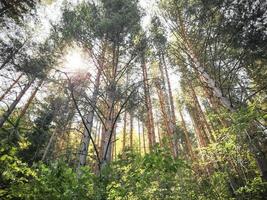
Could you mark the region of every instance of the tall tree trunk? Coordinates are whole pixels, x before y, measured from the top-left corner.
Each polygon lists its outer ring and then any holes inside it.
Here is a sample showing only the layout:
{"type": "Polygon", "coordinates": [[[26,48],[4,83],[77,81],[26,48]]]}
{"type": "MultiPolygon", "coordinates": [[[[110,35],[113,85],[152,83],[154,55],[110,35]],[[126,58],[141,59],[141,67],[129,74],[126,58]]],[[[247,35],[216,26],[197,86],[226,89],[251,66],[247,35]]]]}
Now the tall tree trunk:
{"type": "Polygon", "coordinates": [[[130,116],[130,148],[133,149],[133,114],[131,111],[130,116]]]}
{"type": "Polygon", "coordinates": [[[0,101],[2,101],[4,98],[10,91],[18,82],[23,75],[24,74],[20,74],[14,81],[5,91],[0,97],[0,101]]]}
{"type": "Polygon", "coordinates": [[[32,84],[34,80],[29,81],[27,84],[26,84],[22,90],[16,98],[12,103],[6,112],[4,112],[4,113],[0,118],[0,127],[1,129],[8,118],[12,113],[21,99],[32,84]]]}
{"type": "Polygon", "coordinates": [[[142,124],[142,128],[143,142],[144,154],[146,154],[146,142],[145,131],[145,127],[143,122],[142,124]]]}
{"type": "Polygon", "coordinates": [[[179,9],[177,10],[179,25],[180,23],[180,31],[182,39],[184,42],[186,50],[191,59],[192,59],[193,63],[192,67],[198,75],[198,77],[200,80],[200,81],[205,83],[211,90],[216,98],[218,98],[222,105],[232,112],[234,111],[234,109],[229,99],[223,95],[223,93],[219,87],[217,87],[215,82],[209,74],[207,73],[199,60],[199,59],[194,51],[193,45],[192,45],[190,40],[187,34],[187,31],[180,11],[179,9]]]}
{"type": "Polygon", "coordinates": [[[126,110],[124,114],[123,125],[123,142],[122,140],[123,144],[123,148],[122,149],[124,153],[126,146],[126,138],[127,124],[127,114],[126,110]]]}
{"type": "Polygon", "coordinates": [[[46,158],[49,150],[56,135],[56,131],[54,131],[50,138],[48,143],[46,147],[41,160],[44,161],[45,161],[46,158]]]}
{"type": "Polygon", "coordinates": [[[141,153],[141,136],[140,123],[139,116],[137,119],[138,133],[138,148],[140,155],[141,153]]]}
{"type": "Polygon", "coordinates": [[[16,127],[18,126],[21,119],[25,114],[36,95],[43,82],[43,80],[40,80],[38,84],[32,93],[30,97],[25,105],[21,111],[21,112],[16,121],[15,126],[16,127]]]}
{"type": "Polygon", "coordinates": [[[187,109],[189,112],[190,117],[193,123],[193,126],[195,130],[196,135],[198,139],[199,147],[206,147],[209,143],[209,142],[206,136],[205,135],[203,127],[202,127],[200,122],[199,121],[199,115],[198,117],[196,109],[192,106],[192,105],[189,105],[188,104],[187,109]]]}
{"type": "Polygon", "coordinates": [[[181,119],[181,123],[185,136],[186,143],[187,149],[189,152],[189,154],[192,160],[196,159],[195,158],[195,157],[192,146],[190,139],[188,130],[187,129],[186,125],[181,109],[179,109],[179,114],[181,119]]]}
{"type": "MultiPolygon", "coordinates": [[[[216,86],[215,82],[204,69],[201,65],[196,56],[192,50],[191,45],[192,44],[188,43],[188,50],[191,57],[194,63],[194,67],[197,72],[199,75],[200,80],[207,84],[207,85],[212,91],[214,96],[218,99],[221,104],[231,112],[235,112],[236,110],[237,109],[233,108],[229,99],[223,95],[222,91],[217,87],[216,86]]],[[[247,142],[249,143],[250,151],[253,153],[261,173],[263,180],[267,181],[267,160],[266,156],[261,150],[261,149],[254,148],[256,142],[257,144],[258,142],[259,141],[253,142],[250,140],[247,142]]],[[[248,132],[249,137],[254,138],[252,137],[257,130],[257,129],[250,128],[249,127],[248,132]]],[[[253,125],[250,127],[254,127],[253,125]]],[[[252,124],[254,123],[253,121],[252,124]]]]}
{"type": "Polygon", "coordinates": [[[198,111],[199,119],[201,122],[201,123],[205,129],[207,134],[206,133],[206,137],[208,137],[210,141],[215,142],[215,137],[212,132],[212,129],[207,121],[206,116],[203,112],[203,111],[200,104],[195,91],[191,83],[188,80],[188,84],[191,92],[190,92],[194,103],[196,107],[196,108],[198,111]]]}
{"type": "Polygon", "coordinates": [[[145,59],[143,56],[141,65],[143,73],[143,80],[145,99],[145,104],[147,112],[147,128],[148,134],[149,150],[150,148],[151,150],[155,143],[155,136],[154,123],[152,107],[151,99],[150,95],[150,91],[148,83],[148,78],[146,65],[145,60],[145,59]]]}
{"type": "Polygon", "coordinates": [[[99,93],[100,81],[101,73],[101,69],[98,69],[97,75],[92,96],[91,103],[90,105],[91,109],[88,114],[86,122],[87,129],[84,129],[83,135],[81,143],[81,148],[80,153],[78,167],[78,171],[81,166],[85,166],[87,157],[90,140],[90,135],[92,131],[94,114],[95,113],[94,110],[96,106],[98,93],[99,93]],[[90,132],[90,133],[88,132],[89,130],[90,132]]]}
{"type": "Polygon", "coordinates": [[[159,142],[160,146],[162,146],[162,139],[160,129],[160,124],[158,121],[156,125],[157,126],[157,130],[159,142]]]}
{"type": "Polygon", "coordinates": [[[116,132],[117,126],[115,126],[114,131],[112,138],[112,147],[111,145],[112,149],[112,160],[115,160],[116,158],[116,132]]]}
{"type": "Polygon", "coordinates": [[[94,139],[95,143],[97,140],[97,132],[99,128],[100,124],[100,123],[98,120],[95,127],[94,139]]]}
{"type": "Polygon", "coordinates": [[[160,106],[163,120],[165,128],[166,128],[168,138],[171,149],[172,149],[173,155],[175,158],[177,155],[177,148],[175,144],[175,139],[171,125],[170,119],[168,114],[168,110],[165,108],[167,107],[165,103],[166,103],[162,89],[160,83],[156,83],[156,86],[159,99],[160,106]]]}
{"type": "Polygon", "coordinates": [[[100,151],[101,142],[99,141],[101,141],[100,136],[101,138],[101,131],[103,128],[101,125],[101,121],[99,124],[99,127],[97,131],[97,137],[96,144],[98,148],[98,151],[100,151]]]}
{"type": "MultiPolygon", "coordinates": [[[[166,76],[167,83],[168,89],[168,93],[170,104],[171,120],[171,125],[173,130],[173,134],[176,134],[176,120],[175,109],[173,97],[172,90],[171,86],[170,81],[167,65],[165,59],[165,57],[162,53],[162,58],[163,66],[166,76]]],[[[177,140],[175,137],[175,143],[177,150],[178,151],[178,147],[177,140]]],[[[177,155],[178,153],[177,151],[177,155]]]]}
{"type": "Polygon", "coordinates": [[[102,155],[101,169],[108,163],[111,161],[111,156],[112,144],[113,144],[111,139],[110,141],[110,136],[111,138],[113,133],[111,132],[113,124],[113,123],[112,119],[108,119],[107,121],[106,119],[106,124],[107,130],[106,128],[102,134],[102,145],[101,149],[102,155]]]}
{"type": "Polygon", "coordinates": [[[112,151],[111,153],[113,143],[112,142],[112,137],[114,133],[114,129],[116,125],[116,122],[114,118],[115,112],[114,98],[115,96],[115,88],[114,82],[111,82],[111,84],[108,89],[107,94],[107,108],[105,116],[106,116],[105,123],[105,128],[104,128],[102,133],[101,150],[101,160],[102,158],[101,165],[101,169],[106,166],[106,164],[110,162],[111,161],[112,151]]]}
{"type": "Polygon", "coordinates": [[[170,102],[171,114],[172,118],[172,122],[175,127],[176,124],[176,120],[175,109],[173,97],[172,90],[171,86],[170,81],[169,75],[166,63],[164,56],[164,55],[162,56],[164,67],[164,68],[166,76],[167,83],[168,89],[168,94],[170,102]]]}

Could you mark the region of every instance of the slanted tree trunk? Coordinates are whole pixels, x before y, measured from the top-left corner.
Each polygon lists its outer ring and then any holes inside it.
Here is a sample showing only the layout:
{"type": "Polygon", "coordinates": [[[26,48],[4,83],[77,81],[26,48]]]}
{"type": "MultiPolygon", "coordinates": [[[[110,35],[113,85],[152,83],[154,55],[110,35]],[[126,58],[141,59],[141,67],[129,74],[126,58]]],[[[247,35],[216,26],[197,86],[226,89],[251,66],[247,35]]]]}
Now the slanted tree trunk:
{"type": "Polygon", "coordinates": [[[32,84],[34,80],[32,80],[28,82],[24,87],[16,98],[9,107],[7,111],[5,112],[4,113],[0,118],[0,127],[1,129],[8,118],[12,113],[21,99],[32,84]]]}
{"type": "Polygon", "coordinates": [[[177,12],[178,16],[178,21],[180,25],[180,34],[184,43],[187,52],[189,56],[192,60],[193,61],[193,65],[192,66],[201,82],[204,82],[211,90],[216,98],[218,98],[222,105],[232,112],[234,111],[234,109],[229,99],[223,95],[223,94],[220,88],[216,86],[215,82],[212,78],[205,70],[196,54],[189,38],[187,32],[180,10],[178,8],[177,12]]]}
{"type": "Polygon", "coordinates": [[[200,104],[195,91],[191,83],[188,81],[189,88],[191,92],[190,93],[197,110],[198,110],[199,120],[200,120],[202,125],[203,125],[203,129],[204,127],[206,131],[205,132],[207,133],[207,137],[208,137],[210,141],[215,142],[215,137],[212,133],[212,129],[207,121],[206,116],[203,112],[203,111],[200,104]]]}
{"type": "Polygon", "coordinates": [[[188,130],[187,129],[185,121],[181,110],[179,108],[179,114],[181,119],[181,123],[185,137],[187,149],[192,160],[196,159],[195,158],[194,152],[192,146],[190,139],[188,130]]]}
{"type": "Polygon", "coordinates": [[[202,126],[201,122],[199,121],[199,117],[197,113],[197,111],[193,105],[187,105],[187,108],[189,112],[190,117],[193,123],[193,126],[195,130],[196,135],[198,139],[199,147],[206,147],[209,143],[208,139],[205,134],[204,132],[204,128],[202,126]]]}
{"type": "Polygon", "coordinates": [[[55,130],[52,134],[46,147],[41,160],[44,161],[45,161],[46,158],[49,150],[55,137],[57,132],[55,130]]]}
{"type": "MultiPolygon", "coordinates": [[[[232,105],[230,100],[226,97],[223,94],[222,90],[218,87],[217,87],[216,83],[212,77],[206,72],[197,55],[194,51],[194,48],[187,33],[188,32],[184,23],[181,12],[178,7],[176,11],[177,16],[177,20],[179,24],[179,32],[182,40],[183,40],[185,48],[187,52],[187,53],[193,62],[192,66],[198,76],[199,80],[205,84],[212,92],[214,96],[215,97],[219,100],[220,104],[224,106],[226,108],[231,112],[235,112],[236,110],[232,105]]],[[[255,142],[249,139],[248,142],[250,149],[251,152],[253,153],[256,160],[261,173],[262,177],[266,182],[267,178],[267,160],[266,156],[261,150],[253,147],[258,146],[254,144],[259,142],[257,141],[255,142]]],[[[252,138],[254,139],[256,137],[253,137],[254,133],[257,129],[256,130],[252,128],[251,127],[255,127],[253,125],[248,129],[248,138],[252,138]]]]}
{"type": "MultiPolygon", "coordinates": [[[[230,100],[226,97],[225,97],[220,89],[221,88],[216,87],[215,81],[214,81],[204,69],[191,49],[189,47],[189,52],[191,52],[191,57],[195,64],[195,68],[197,72],[199,75],[200,80],[207,84],[207,85],[212,91],[214,96],[218,99],[221,104],[231,112],[235,112],[236,110],[231,104],[230,100]]],[[[267,160],[266,155],[260,150],[262,149],[255,148],[255,144],[259,142],[258,141],[252,142],[252,140],[248,139],[250,150],[253,153],[261,173],[263,180],[267,180],[267,160]]],[[[248,130],[248,137],[254,138],[253,136],[255,131],[259,128],[253,129],[256,126],[252,125],[256,122],[252,122],[252,124],[248,130]]]]}
{"type": "Polygon", "coordinates": [[[20,74],[14,81],[5,91],[0,97],[0,101],[2,101],[4,98],[10,91],[19,81],[23,75],[24,74],[20,74]]]}
{"type": "Polygon", "coordinates": [[[18,126],[20,121],[26,113],[26,111],[27,111],[29,107],[36,95],[43,82],[43,80],[40,80],[38,84],[32,93],[30,97],[21,111],[21,112],[16,121],[15,125],[16,127],[18,126]]]}

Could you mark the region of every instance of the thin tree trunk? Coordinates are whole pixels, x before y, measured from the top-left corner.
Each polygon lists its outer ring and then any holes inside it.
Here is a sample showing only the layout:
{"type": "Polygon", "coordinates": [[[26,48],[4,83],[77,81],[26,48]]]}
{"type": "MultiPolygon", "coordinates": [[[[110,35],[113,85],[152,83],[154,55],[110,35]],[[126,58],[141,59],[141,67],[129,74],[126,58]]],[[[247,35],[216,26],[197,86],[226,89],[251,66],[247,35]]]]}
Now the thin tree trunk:
{"type": "Polygon", "coordinates": [[[148,134],[149,150],[150,148],[151,150],[155,143],[155,136],[154,123],[152,107],[151,99],[150,94],[148,82],[147,68],[146,67],[145,59],[143,56],[141,65],[143,72],[143,78],[145,98],[145,104],[147,112],[148,117],[147,118],[147,128],[148,134]]]}
{"type": "Polygon", "coordinates": [[[138,148],[140,155],[141,153],[141,133],[140,126],[140,122],[139,118],[137,118],[138,130],[138,147],[140,148],[138,148]]]}
{"type": "Polygon", "coordinates": [[[172,125],[171,124],[168,113],[166,112],[168,112],[166,108],[164,96],[163,92],[158,83],[156,83],[156,86],[159,99],[161,111],[164,124],[164,125],[166,129],[169,142],[171,148],[173,153],[173,156],[176,157],[177,155],[177,148],[175,144],[175,140],[173,132],[171,128],[172,125]]]}
{"type": "Polygon", "coordinates": [[[123,144],[123,148],[122,149],[124,153],[126,146],[126,136],[127,122],[127,114],[126,110],[124,114],[124,118],[123,121],[124,119],[123,130],[123,142],[122,140],[123,144]]]}
{"type": "MultiPolygon", "coordinates": [[[[173,97],[172,90],[170,82],[169,74],[168,71],[167,66],[166,64],[164,55],[162,55],[163,65],[164,65],[164,69],[166,76],[167,83],[168,89],[168,94],[170,103],[171,119],[171,123],[174,135],[175,133],[176,135],[176,119],[174,103],[173,97]]],[[[175,143],[176,147],[178,147],[177,140],[175,137],[175,143]]],[[[178,149],[176,150],[178,151],[178,149]]],[[[178,152],[176,153],[178,154],[178,152]]]]}
{"type": "Polygon", "coordinates": [[[43,155],[41,160],[44,161],[45,160],[49,150],[56,135],[56,131],[54,131],[50,138],[48,143],[46,147],[43,155]]]}
{"type": "Polygon", "coordinates": [[[33,80],[30,81],[26,84],[22,90],[16,98],[12,103],[6,112],[4,112],[4,113],[0,118],[0,128],[2,128],[2,127],[8,118],[12,113],[21,99],[24,95],[28,89],[29,89],[33,82],[33,80]]]}
{"type": "Polygon", "coordinates": [[[24,74],[20,74],[16,80],[9,86],[11,87],[8,87],[5,91],[0,97],[0,101],[2,101],[4,98],[10,91],[14,86],[15,85],[17,84],[20,79],[23,75],[24,74]]]}
{"type": "Polygon", "coordinates": [[[130,148],[133,149],[133,114],[131,111],[130,116],[130,148]]]}
{"type": "Polygon", "coordinates": [[[95,141],[97,141],[97,132],[100,125],[100,123],[101,122],[97,121],[95,129],[94,140],[95,141]]]}
{"type": "Polygon", "coordinates": [[[164,56],[163,54],[163,60],[164,68],[166,76],[167,83],[169,96],[171,111],[172,117],[172,121],[174,124],[175,126],[176,122],[176,119],[175,110],[173,97],[172,93],[172,89],[171,87],[169,75],[167,67],[164,56]]]}
{"type": "Polygon", "coordinates": [[[197,110],[198,110],[199,118],[199,119],[201,122],[202,125],[203,123],[203,128],[206,127],[206,133],[207,133],[206,137],[211,138],[209,139],[213,142],[215,142],[215,140],[216,140],[214,135],[212,134],[212,130],[208,122],[207,121],[205,114],[204,114],[198,99],[196,95],[195,91],[191,83],[189,82],[188,81],[189,88],[190,86],[191,94],[192,98],[197,110]]]}
{"type": "Polygon", "coordinates": [[[144,154],[146,154],[146,142],[145,139],[146,141],[145,136],[145,127],[143,123],[142,124],[142,128],[143,142],[144,154]]]}
{"type": "Polygon", "coordinates": [[[160,125],[158,121],[157,125],[157,129],[159,142],[160,146],[162,146],[162,139],[160,131],[160,125]]]}
{"type": "Polygon", "coordinates": [[[203,129],[200,124],[198,118],[199,120],[199,118],[196,113],[196,111],[192,106],[188,106],[188,109],[191,120],[192,120],[195,131],[196,134],[198,139],[199,147],[206,147],[209,142],[208,142],[206,137],[205,137],[203,133],[203,129]]]}
{"type": "Polygon", "coordinates": [[[114,159],[116,162],[117,152],[117,139],[116,141],[117,132],[116,131],[117,127],[115,128],[114,137],[114,159]]]}
{"type": "Polygon", "coordinates": [[[96,144],[98,148],[98,151],[100,151],[100,147],[101,143],[100,145],[101,130],[102,130],[101,127],[101,121],[99,124],[99,127],[97,131],[97,139],[96,144]]]}
{"type": "Polygon", "coordinates": [[[166,67],[166,65],[163,54],[159,59],[160,60],[159,67],[160,72],[161,76],[161,88],[159,85],[158,87],[160,90],[160,92],[164,109],[166,110],[166,116],[163,118],[168,117],[164,120],[167,120],[168,126],[167,130],[169,130],[170,131],[169,136],[170,134],[173,142],[173,149],[174,157],[176,157],[178,153],[178,148],[177,139],[175,133],[176,123],[176,119],[174,109],[174,104],[172,108],[171,103],[171,99],[173,104],[173,101],[171,89],[171,87],[170,86],[168,73],[166,67]],[[166,85],[165,75],[166,75],[168,88],[168,90],[167,92],[166,85]]]}
{"type": "Polygon", "coordinates": [[[114,132],[112,138],[112,160],[115,160],[116,156],[116,127],[115,125],[114,132]]]}
{"type": "Polygon", "coordinates": [[[190,139],[188,130],[187,129],[183,115],[180,109],[179,108],[179,113],[181,120],[182,127],[185,135],[185,137],[187,149],[189,152],[189,154],[192,160],[196,159],[195,158],[195,157],[192,146],[190,139]]]}
{"type": "Polygon", "coordinates": [[[40,80],[36,88],[35,88],[27,102],[21,111],[21,112],[16,121],[15,125],[16,127],[18,126],[21,119],[25,114],[36,95],[43,82],[43,80],[40,80]]]}

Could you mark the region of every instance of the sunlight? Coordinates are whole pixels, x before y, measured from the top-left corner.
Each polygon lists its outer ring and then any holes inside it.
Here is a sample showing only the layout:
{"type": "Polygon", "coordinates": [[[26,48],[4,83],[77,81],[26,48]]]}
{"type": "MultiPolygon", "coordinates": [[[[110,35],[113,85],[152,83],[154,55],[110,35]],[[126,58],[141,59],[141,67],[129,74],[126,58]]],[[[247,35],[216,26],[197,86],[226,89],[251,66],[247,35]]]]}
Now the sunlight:
{"type": "Polygon", "coordinates": [[[63,58],[62,69],[66,72],[71,73],[75,73],[83,71],[87,71],[89,70],[88,67],[89,63],[86,55],[80,48],[76,47],[68,49],[66,54],[63,58]]]}

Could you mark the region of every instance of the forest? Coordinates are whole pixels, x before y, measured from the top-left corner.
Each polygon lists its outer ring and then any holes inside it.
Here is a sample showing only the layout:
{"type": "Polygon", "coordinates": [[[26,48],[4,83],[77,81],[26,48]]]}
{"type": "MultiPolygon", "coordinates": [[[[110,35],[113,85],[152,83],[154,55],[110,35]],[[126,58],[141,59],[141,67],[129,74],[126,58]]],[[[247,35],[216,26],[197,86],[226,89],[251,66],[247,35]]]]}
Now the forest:
{"type": "Polygon", "coordinates": [[[267,0],[0,0],[0,200],[25,200],[267,200],[267,0]]]}

